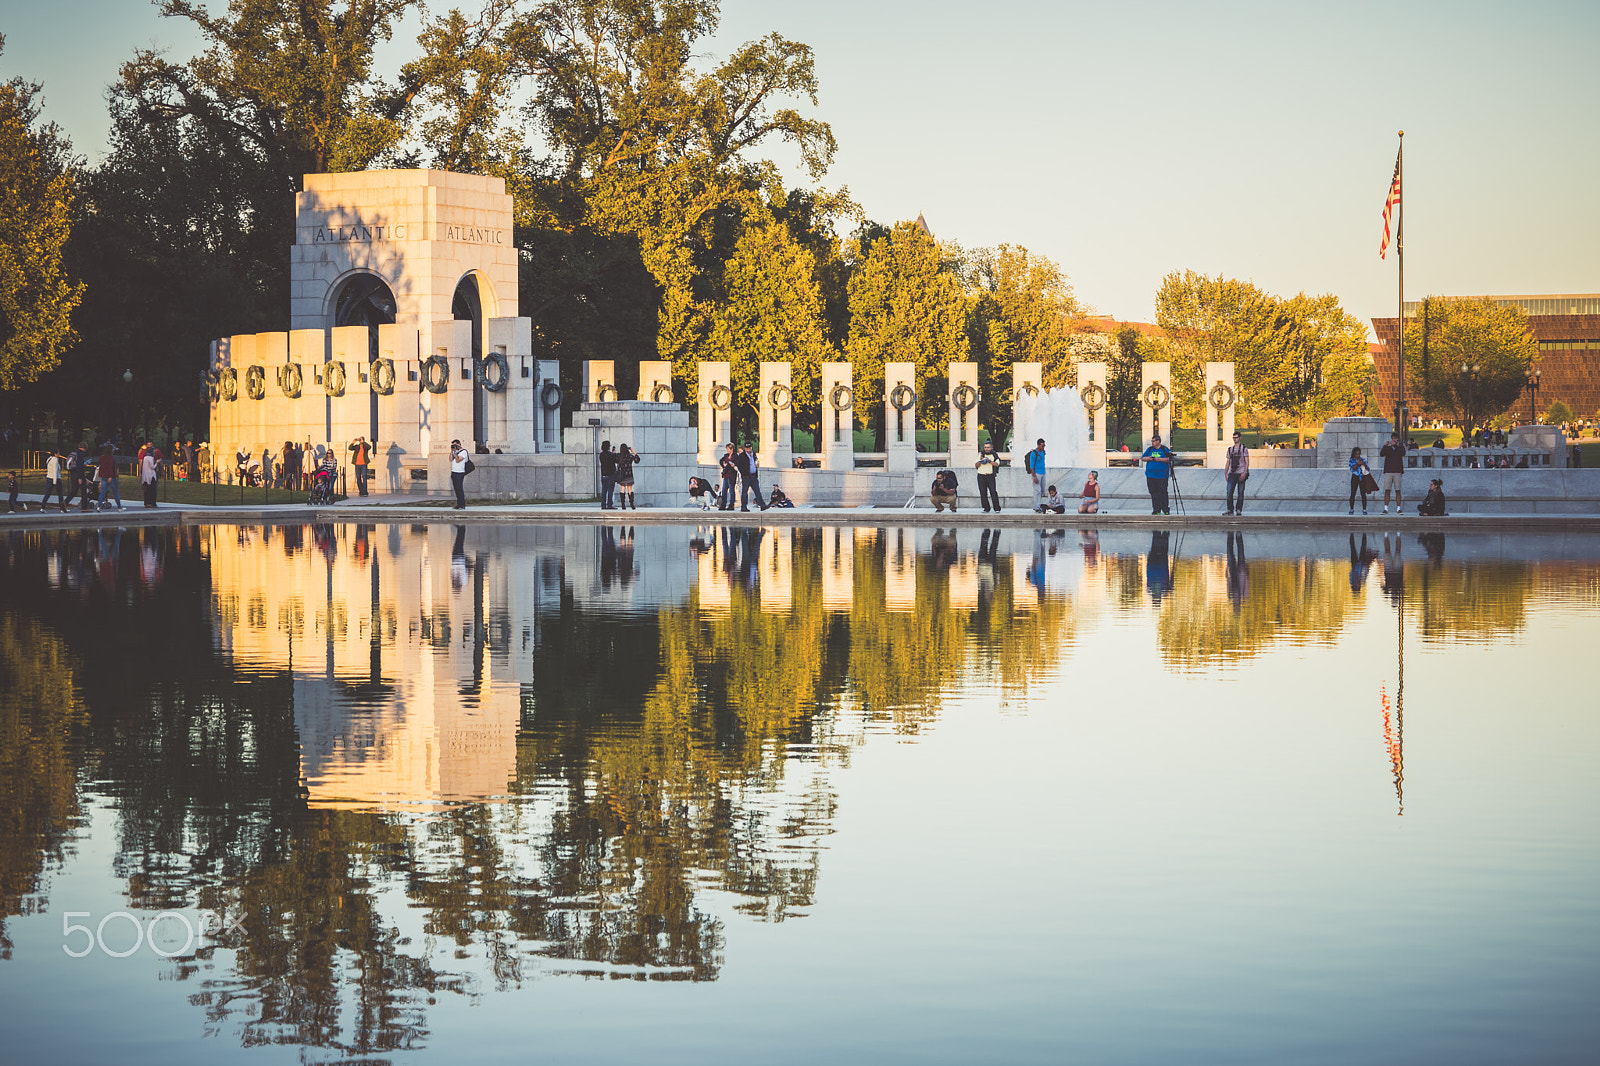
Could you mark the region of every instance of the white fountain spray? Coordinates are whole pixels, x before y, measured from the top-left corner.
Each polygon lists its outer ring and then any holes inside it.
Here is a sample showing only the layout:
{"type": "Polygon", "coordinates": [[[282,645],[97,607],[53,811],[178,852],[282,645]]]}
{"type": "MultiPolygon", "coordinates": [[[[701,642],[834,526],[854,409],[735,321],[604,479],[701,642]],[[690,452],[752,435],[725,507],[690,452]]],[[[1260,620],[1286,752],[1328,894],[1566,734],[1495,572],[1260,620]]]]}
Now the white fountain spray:
{"type": "Polygon", "coordinates": [[[1078,391],[1068,387],[1031,394],[1025,392],[1016,400],[1015,419],[1010,449],[1013,465],[1021,466],[1021,458],[1041,438],[1045,439],[1048,469],[1066,468],[1083,466],[1088,449],[1088,427],[1086,410],[1078,391]]]}

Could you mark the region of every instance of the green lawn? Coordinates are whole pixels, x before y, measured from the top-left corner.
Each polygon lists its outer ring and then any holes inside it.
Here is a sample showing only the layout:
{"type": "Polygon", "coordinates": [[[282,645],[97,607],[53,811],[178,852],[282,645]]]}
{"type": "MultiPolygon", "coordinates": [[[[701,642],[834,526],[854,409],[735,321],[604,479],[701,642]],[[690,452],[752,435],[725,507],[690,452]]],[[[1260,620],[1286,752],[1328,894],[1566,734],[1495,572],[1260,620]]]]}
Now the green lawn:
{"type": "MultiPolygon", "coordinates": [[[[304,503],[306,496],[305,492],[243,487],[236,485],[197,483],[178,480],[161,481],[158,502],[177,504],[275,504],[304,503]]],[[[119,487],[125,506],[142,504],[142,488],[137,478],[119,477],[119,487]]],[[[44,490],[44,479],[40,477],[21,478],[21,499],[36,505],[44,490]]],[[[51,506],[55,507],[55,498],[51,497],[51,506]]]]}

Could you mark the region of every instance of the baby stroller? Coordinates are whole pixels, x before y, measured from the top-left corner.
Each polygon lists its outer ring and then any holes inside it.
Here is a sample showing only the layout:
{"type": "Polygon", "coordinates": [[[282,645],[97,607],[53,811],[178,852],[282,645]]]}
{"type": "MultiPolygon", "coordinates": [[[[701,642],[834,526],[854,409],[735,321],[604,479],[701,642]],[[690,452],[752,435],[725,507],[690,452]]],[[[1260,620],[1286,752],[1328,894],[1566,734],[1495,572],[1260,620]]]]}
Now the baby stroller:
{"type": "Polygon", "coordinates": [[[702,477],[694,476],[689,479],[689,493],[692,501],[697,502],[702,510],[707,511],[711,509],[712,502],[716,497],[716,493],[710,482],[702,477]]]}
{"type": "Polygon", "coordinates": [[[312,485],[306,501],[308,505],[322,505],[334,503],[334,480],[333,471],[325,466],[319,466],[312,474],[312,485]]]}

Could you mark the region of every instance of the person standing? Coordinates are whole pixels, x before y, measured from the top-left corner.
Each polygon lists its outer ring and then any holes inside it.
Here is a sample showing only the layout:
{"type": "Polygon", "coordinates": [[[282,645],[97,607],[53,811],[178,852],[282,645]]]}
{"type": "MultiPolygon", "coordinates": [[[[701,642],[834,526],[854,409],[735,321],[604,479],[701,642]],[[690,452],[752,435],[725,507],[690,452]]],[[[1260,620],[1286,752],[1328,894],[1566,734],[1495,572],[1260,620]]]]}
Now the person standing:
{"type": "Polygon", "coordinates": [[[615,455],[615,482],[620,509],[637,508],[634,498],[634,467],[642,458],[625,443],[620,445],[615,455]]]}
{"type": "Polygon", "coordinates": [[[758,508],[763,511],[767,509],[759,482],[758,460],[752,445],[745,444],[739,450],[735,460],[741,476],[741,511],[748,512],[750,496],[753,489],[758,508]]]}
{"type": "Polygon", "coordinates": [[[1001,509],[997,488],[997,474],[1000,464],[992,440],[985,440],[982,450],[976,462],[977,480],[983,513],[990,513],[992,504],[993,513],[999,513],[1001,509]]]}
{"type": "Polygon", "coordinates": [[[1025,457],[1025,470],[1030,474],[1032,482],[1032,510],[1036,513],[1042,513],[1046,486],[1047,470],[1045,440],[1041,438],[1037,440],[1035,449],[1028,452],[1025,457]]]}
{"type": "Polygon", "coordinates": [[[1235,430],[1233,437],[1233,442],[1227,450],[1225,461],[1227,503],[1225,515],[1242,515],[1246,484],[1249,474],[1249,458],[1248,449],[1243,445],[1241,434],[1235,430]]]}
{"type": "Polygon", "coordinates": [[[1402,513],[1402,480],[1405,467],[1406,446],[1400,440],[1398,432],[1392,432],[1389,441],[1380,448],[1379,454],[1383,461],[1383,515],[1388,513],[1391,488],[1394,494],[1396,514],[1402,513]]]}
{"type": "Polygon", "coordinates": [[[458,438],[451,442],[449,461],[451,482],[456,501],[453,509],[467,509],[464,486],[469,456],[458,438]]]}
{"type": "Polygon", "coordinates": [[[59,510],[65,514],[66,502],[65,490],[62,483],[64,462],[62,457],[57,450],[53,450],[46,463],[46,482],[44,494],[41,501],[41,512],[45,509],[52,494],[56,495],[59,510]]]}
{"type": "Polygon", "coordinates": [[[725,451],[719,462],[721,478],[721,490],[719,500],[719,511],[731,511],[733,507],[738,468],[734,455],[734,444],[728,443],[725,447],[725,451]]]}
{"type": "Polygon", "coordinates": [[[1170,515],[1170,506],[1168,494],[1168,480],[1171,475],[1173,453],[1163,444],[1160,434],[1152,434],[1151,443],[1140,456],[1146,468],[1147,489],[1152,502],[1152,514],[1170,515]]]}
{"type": "Polygon", "coordinates": [[[96,509],[104,509],[110,497],[115,496],[117,510],[123,510],[118,481],[118,472],[112,443],[105,443],[102,447],[97,463],[98,474],[102,484],[96,509]]]}
{"type": "Polygon", "coordinates": [[[365,440],[364,436],[358,435],[348,448],[355,471],[359,496],[364,497],[368,496],[367,485],[370,474],[370,468],[373,446],[365,440]]]}
{"type": "Polygon", "coordinates": [[[67,494],[62,503],[63,511],[75,496],[82,496],[85,491],[84,483],[87,476],[88,455],[86,441],[80,441],[77,447],[68,457],[66,461],[67,494]]]}
{"type": "Polygon", "coordinates": [[[196,465],[196,451],[193,439],[189,438],[182,443],[181,454],[185,470],[185,481],[194,482],[198,481],[196,465]]]}
{"type": "Polygon", "coordinates": [[[139,464],[140,478],[143,494],[143,504],[145,508],[152,509],[157,507],[156,497],[158,481],[158,456],[156,450],[148,447],[139,464]]]}
{"type": "Polygon", "coordinates": [[[1350,478],[1349,514],[1353,516],[1356,496],[1359,490],[1363,515],[1367,514],[1367,504],[1368,490],[1366,481],[1371,475],[1367,461],[1363,458],[1360,447],[1353,447],[1348,462],[1350,478]]]}
{"type": "Polygon", "coordinates": [[[601,491],[601,510],[615,509],[614,498],[617,475],[617,458],[611,447],[611,441],[601,441],[598,460],[599,464],[601,491]]]}

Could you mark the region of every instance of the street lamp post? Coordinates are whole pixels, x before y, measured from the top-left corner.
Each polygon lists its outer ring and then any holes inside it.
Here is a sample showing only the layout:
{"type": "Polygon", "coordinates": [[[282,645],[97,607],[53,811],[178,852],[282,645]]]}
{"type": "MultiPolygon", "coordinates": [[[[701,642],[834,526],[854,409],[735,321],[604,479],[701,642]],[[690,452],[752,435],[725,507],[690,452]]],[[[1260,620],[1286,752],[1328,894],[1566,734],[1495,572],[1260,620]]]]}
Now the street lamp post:
{"type": "Polygon", "coordinates": [[[1538,424],[1537,409],[1537,394],[1539,387],[1542,370],[1535,364],[1528,375],[1527,384],[1530,396],[1530,424],[1538,424]]]}

